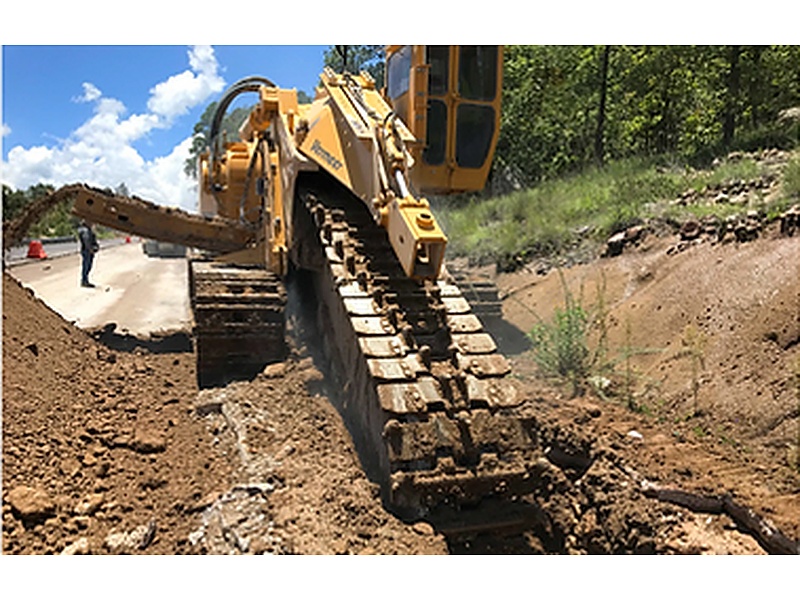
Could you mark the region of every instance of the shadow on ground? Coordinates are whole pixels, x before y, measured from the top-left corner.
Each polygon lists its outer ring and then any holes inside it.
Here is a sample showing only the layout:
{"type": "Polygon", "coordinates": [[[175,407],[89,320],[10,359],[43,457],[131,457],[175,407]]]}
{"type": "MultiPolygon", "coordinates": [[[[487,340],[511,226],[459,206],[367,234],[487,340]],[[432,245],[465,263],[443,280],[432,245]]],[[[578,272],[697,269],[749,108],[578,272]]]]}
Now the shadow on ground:
{"type": "Polygon", "coordinates": [[[499,352],[507,356],[512,355],[519,355],[531,350],[532,346],[530,339],[523,331],[501,317],[485,316],[481,319],[486,331],[492,335],[498,347],[499,352]]]}
{"type": "Polygon", "coordinates": [[[142,338],[126,333],[116,332],[116,323],[109,323],[103,327],[88,331],[91,337],[111,350],[126,352],[131,352],[138,348],[154,354],[188,352],[193,352],[193,342],[191,336],[188,332],[182,331],[153,334],[146,338],[142,338]]]}

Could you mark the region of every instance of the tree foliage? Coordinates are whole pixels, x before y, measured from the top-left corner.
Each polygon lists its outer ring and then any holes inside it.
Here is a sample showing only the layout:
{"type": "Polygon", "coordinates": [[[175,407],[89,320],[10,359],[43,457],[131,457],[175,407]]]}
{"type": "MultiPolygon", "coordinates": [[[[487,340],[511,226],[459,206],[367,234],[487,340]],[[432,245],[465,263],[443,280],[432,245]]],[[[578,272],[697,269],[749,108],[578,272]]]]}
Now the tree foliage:
{"type": "Polygon", "coordinates": [[[781,110],[800,105],[800,46],[568,46],[509,46],[505,47],[502,127],[497,154],[497,166],[525,186],[547,177],[579,169],[595,161],[634,156],[675,155],[686,161],[703,161],[732,148],[752,149],[762,146],[787,146],[796,140],[776,120],[781,110]]]}
{"type": "Polygon", "coordinates": [[[4,184],[2,186],[2,212],[4,221],[10,221],[16,218],[24,207],[30,202],[30,199],[24,191],[18,190],[13,190],[4,184]]]}
{"type": "MultiPolygon", "coordinates": [[[[73,200],[57,204],[48,210],[37,222],[33,223],[25,234],[28,238],[48,238],[74,236],[79,222],[78,218],[72,214],[73,200]]],[[[3,201],[3,209],[2,218],[4,223],[15,219],[21,215],[24,209],[37,200],[54,192],[56,188],[50,184],[36,184],[25,190],[13,190],[6,185],[2,185],[3,201]]],[[[125,196],[130,196],[129,189],[123,181],[114,189],[105,187],[103,192],[125,196]]],[[[97,234],[102,237],[115,234],[112,229],[102,226],[97,226],[97,234]]]]}
{"type": "MultiPolygon", "coordinates": [[[[72,205],[71,201],[56,205],[52,208],[37,222],[33,224],[28,232],[28,237],[55,237],[74,235],[77,221],[71,213],[72,205]]],[[[10,221],[20,216],[24,208],[36,200],[53,192],[55,188],[49,184],[36,184],[24,191],[20,190],[11,190],[8,186],[2,185],[3,197],[3,221],[10,221]]]]}

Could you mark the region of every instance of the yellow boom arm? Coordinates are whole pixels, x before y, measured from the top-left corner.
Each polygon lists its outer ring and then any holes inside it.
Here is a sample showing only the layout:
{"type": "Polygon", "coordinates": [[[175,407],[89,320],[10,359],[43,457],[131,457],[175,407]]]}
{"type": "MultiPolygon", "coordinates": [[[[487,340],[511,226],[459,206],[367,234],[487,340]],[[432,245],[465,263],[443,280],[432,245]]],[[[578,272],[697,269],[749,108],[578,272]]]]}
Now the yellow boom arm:
{"type": "Polygon", "coordinates": [[[387,230],[391,244],[407,275],[419,279],[435,279],[439,274],[447,240],[431,213],[427,199],[414,196],[410,189],[408,172],[413,162],[408,146],[419,143],[375,89],[374,82],[367,73],[338,75],[327,68],[322,76],[323,89],[307,114],[308,132],[300,145],[300,151],[354,192],[368,206],[376,221],[387,230]]]}

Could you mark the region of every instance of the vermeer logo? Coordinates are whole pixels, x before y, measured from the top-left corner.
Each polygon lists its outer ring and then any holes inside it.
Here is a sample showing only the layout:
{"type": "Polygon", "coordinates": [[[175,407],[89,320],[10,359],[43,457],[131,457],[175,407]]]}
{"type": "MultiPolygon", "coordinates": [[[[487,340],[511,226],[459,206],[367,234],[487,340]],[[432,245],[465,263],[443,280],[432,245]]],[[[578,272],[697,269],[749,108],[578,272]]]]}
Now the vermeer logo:
{"type": "Polygon", "coordinates": [[[342,166],[342,162],[335,157],[321,146],[319,140],[314,140],[311,150],[329,165],[329,166],[335,170],[339,170],[342,166]]]}

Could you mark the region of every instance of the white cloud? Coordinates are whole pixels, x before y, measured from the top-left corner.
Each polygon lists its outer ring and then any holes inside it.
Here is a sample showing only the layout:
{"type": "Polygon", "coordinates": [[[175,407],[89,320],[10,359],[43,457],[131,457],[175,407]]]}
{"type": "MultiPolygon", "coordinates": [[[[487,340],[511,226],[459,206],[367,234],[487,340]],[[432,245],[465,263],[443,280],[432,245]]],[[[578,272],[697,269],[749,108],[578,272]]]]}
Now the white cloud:
{"type": "Polygon", "coordinates": [[[3,123],[0,126],[0,137],[4,137],[10,134],[11,133],[11,129],[7,124],[3,123]]]}
{"type": "Polygon", "coordinates": [[[184,165],[192,143],[191,135],[177,145],[169,155],[157,158],[152,163],[150,170],[153,187],[152,191],[153,195],[160,193],[163,198],[163,204],[197,210],[197,201],[196,182],[184,174],[184,165]]]}
{"type": "Polygon", "coordinates": [[[84,91],[83,95],[73,98],[73,101],[81,103],[91,102],[99,98],[103,94],[93,83],[85,82],[82,84],[84,91]]]}
{"type": "Polygon", "coordinates": [[[150,90],[151,96],[147,105],[151,112],[164,118],[169,121],[178,116],[185,114],[189,109],[214,93],[222,91],[225,82],[217,73],[218,67],[212,47],[207,46],[193,47],[188,53],[191,69],[172,76],[164,82],[159,83],[150,90]]]}
{"type": "Polygon", "coordinates": [[[28,186],[41,181],[48,181],[52,179],[52,160],[54,152],[52,149],[42,146],[37,146],[27,150],[18,146],[11,149],[8,154],[8,164],[12,168],[7,168],[4,164],[3,173],[3,183],[10,183],[12,188],[20,188],[21,186],[15,185],[13,179],[9,178],[9,182],[6,181],[7,175],[11,175],[20,172],[25,173],[30,178],[31,182],[28,186]]]}
{"type": "MultiPolygon", "coordinates": [[[[3,183],[17,189],[24,189],[38,183],[48,183],[57,186],[78,182],[100,187],[115,187],[124,182],[132,194],[158,203],[195,210],[195,183],[182,172],[191,144],[191,137],[184,139],[169,154],[149,161],[144,159],[133,145],[155,129],[171,127],[174,118],[205,102],[214,94],[222,90],[225,82],[218,74],[218,65],[211,46],[192,47],[187,54],[190,68],[151,87],[146,113],[128,115],[125,105],[118,99],[107,97],[92,83],[83,82],[83,93],[72,101],[93,103],[93,114],[65,139],[51,146],[15,147],[8,152],[8,160],[1,163],[3,183]]],[[[10,132],[10,128],[3,123],[3,136],[10,132]]]]}
{"type": "Polygon", "coordinates": [[[218,64],[215,57],[213,47],[207,46],[194,46],[188,53],[191,68],[195,71],[203,74],[211,78],[216,77],[218,68],[218,64]]]}

